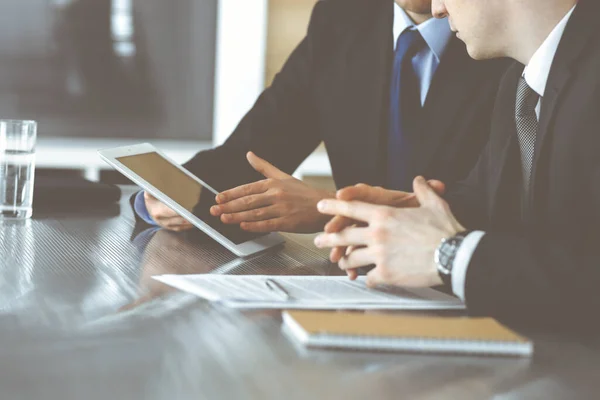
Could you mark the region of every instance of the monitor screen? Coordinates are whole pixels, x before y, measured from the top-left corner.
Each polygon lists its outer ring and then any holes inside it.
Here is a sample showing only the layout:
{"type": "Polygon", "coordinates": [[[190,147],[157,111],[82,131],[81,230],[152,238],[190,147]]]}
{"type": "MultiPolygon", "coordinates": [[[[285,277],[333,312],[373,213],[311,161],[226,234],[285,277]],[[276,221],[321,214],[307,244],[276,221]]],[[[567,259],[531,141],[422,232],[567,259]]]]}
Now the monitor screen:
{"type": "Polygon", "coordinates": [[[118,161],[152,185],[186,210],[191,213],[235,244],[240,244],[265,235],[245,232],[237,225],[229,225],[222,223],[220,219],[211,215],[209,209],[216,204],[215,193],[206,188],[199,182],[189,176],[157,153],[148,153],[116,158],[118,161]]]}

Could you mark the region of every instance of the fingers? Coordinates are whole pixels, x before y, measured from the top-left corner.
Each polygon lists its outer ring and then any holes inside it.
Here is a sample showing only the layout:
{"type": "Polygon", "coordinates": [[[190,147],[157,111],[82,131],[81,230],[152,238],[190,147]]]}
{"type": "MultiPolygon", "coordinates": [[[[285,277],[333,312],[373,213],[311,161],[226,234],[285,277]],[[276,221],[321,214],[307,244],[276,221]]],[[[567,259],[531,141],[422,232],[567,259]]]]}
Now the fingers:
{"type": "Polygon", "coordinates": [[[174,231],[185,231],[193,228],[193,225],[166,205],[147,192],[144,192],[144,198],[146,202],[146,206],[149,213],[153,220],[161,227],[174,231]]]}
{"type": "Polygon", "coordinates": [[[273,199],[266,193],[246,196],[223,204],[213,206],[209,209],[212,216],[220,216],[226,214],[230,214],[239,213],[264,207],[273,203],[273,199]]]}
{"type": "Polygon", "coordinates": [[[370,185],[362,184],[363,183],[343,188],[337,191],[336,196],[337,199],[346,201],[359,200],[369,202],[369,198],[372,197],[372,191],[376,189],[370,185]]]}
{"type": "MultiPolygon", "coordinates": [[[[400,207],[418,207],[419,205],[416,194],[386,189],[379,187],[375,187],[364,184],[359,184],[348,187],[338,190],[336,197],[338,200],[353,201],[360,201],[368,203],[400,207]]],[[[438,180],[430,180],[426,183],[440,196],[445,193],[445,184],[438,180]]]]}
{"type": "Polygon", "coordinates": [[[413,183],[413,187],[416,195],[419,202],[422,206],[427,206],[432,207],[436,205],[441,199],[437,193],[428,184],[423,177],[419,176],[414,179],[413,183]]]}
{"type": "Polygon", "coordinates": [[[148,192],[146,191],[144,191],[143,194],[144,194],[144,198],[146,202],[151,201],[158,201],[155,197],[148,192]]]}
{"type": "Polygon", "coordinates": [[[356,246],[366,245],[368,238],[368,228],[348,228],[339,233],[323,234],[316,237],[314,243],[319,248],[356,246]]]}
{"type": "Polygon", "coordinates": [[[355,280],[358,278],[358,274],[356,270],[350,269],[351,270],[347,270],[346,272],[350,280],[354,281],[355,280]]]}
{"type": "Polygon", "coordinates": [[[345,201],[357,200],[369,203],[394,206],[392,205],[400,206],[402,202],[414,197],[413,194],[404,192],[385,189],[381,187],[374,187],[364,184],[357,184],[357,185],[341,189],[337,193],[336,197],[340,200],[347,200],[345,201]]]}
{"type": "Polygon", "coordinates": [[[155,218],[154,221],[161,227],[167,229],[171,231],[176,231],[176,232],[188,230],[194,227],[190,222],[179,216],[174,217],[166,218],[155,218]]]}
{"type": "Polygon", "coordinates": [[[330,261],[333,263],[338,263],[346,253],[346,251],[347,247],[343,246],[337,246],[333,248],[332,248],[330,252],[330,261]]]}
{"type": "Polygon", "coordinates": [[[446,185],[442,182],[438,180],[428,180],[427,182],[430,187],[439,195],[441,196],[445,194],[446,189],[446,185]]]}
{"type": "Polygon", "coordinates": [[[352,251],[348,254],[342,258],[338,264],[341,269],[346,271],[370,265],[374,263],[373,258],[374,258],[370,249],[368,248],[360,248],[352,251]]]}
{"type": "Polygon", "coordinates": [[[240,228],[247,232],[262,233],[267,233],[281,231],[279,232],[284,232],[288,231],[285,218],[275,218],[269,220],[254,222],[243,222],[240,224],[240,228]]]}
{"type": "Polygon", "coordinates": [[[354,201],[349,202],[338,200],[327,199],[319,202],[317,206],[318,210],[323,214],[330,215],[339,215],[351,218],[359,221],[368,222],[375,214],[380,206],[376,206],[362,202],[354,201]]]}
{"type": "MultiPolygon", "coordinates": [[[[349,218],[339,216],[335,216],[331,221],[325,225],[324,232],[327,233],[335,233],[340,232],[349,227],[359,225],[356,221],[349,218]]],[[[346,253],[347,248],[344,246],[335,246],[330,252],[330,261],[333,263],[338,263],[340,260],[346,253]]]]}
{"type": "Polygon", "coordinates": [[[228,224],[239,224],[243,222],[252,222],[268,220],[282,216],[280,211],[278,207],[274,206],[270,206],[268,207],[264,207],[248,211],[239,212],[230,214],[221,214],[221,222],[228,224]]]}
{"type": "Polygon", "coordinates": [[[189,230],[195,227],[191,223],[183,218],[179,217],[175,217],[167,220],[160,220],[160,226],[169,230],[179,232],[189,230]]]}
{"type": "Polygon", "coordinates": [[[144,195],[146,203],[146,207],[151,217],[155,220],[162,219],[166,219],[179,216],[176,212],[166,205],[151,195],[146,192],[144,195]]]}
{"type": "Polygon", "coordinates": [[[292,177],[284,172],[280,170],[265,160],[257,156],[252,152],[247,152],[247,159],[250,164],[256,171],[260,173],[267,178],[276,179],[286,179],[292,177]]]}
{"type": "Polygon", "coordinates": [[[324,232],[329,233],[334,233],[339,232],[348,227],[356,224],[356,221],[346,217],[340,216],[335,216],[326,224],[324,228],[324,232]]]}
{"type": "MultiPolygon", "coordinates": [[[[330,260],[334,263],[338,263],[346,255],[350,254],[358,248],[355,246],[351,246],[349,247],[336,247],[332,249],[330,255],[330,260]]],[[[353,269],[347,269],[346,273],[350,280],[356,280],[358,277],[358,272],[353,269]]]]}
{"type": "Polygon", "coordinates": [[[216,200],[218,204],[222,204],[247,196],[260,194],[266,192],[268,188],[269,181],[267,180],[260,181],[244,185],[222,192],[216,196],[216,200]]]}

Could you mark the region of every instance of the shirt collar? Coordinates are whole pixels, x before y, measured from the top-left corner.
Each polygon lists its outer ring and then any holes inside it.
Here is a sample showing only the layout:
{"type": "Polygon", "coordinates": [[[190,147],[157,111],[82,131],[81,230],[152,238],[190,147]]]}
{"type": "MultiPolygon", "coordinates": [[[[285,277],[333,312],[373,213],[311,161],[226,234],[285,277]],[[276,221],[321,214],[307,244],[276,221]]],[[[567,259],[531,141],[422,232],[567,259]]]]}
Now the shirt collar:
{"type": "MultiPolygon", "coordinates": [[[[418,29],[429,48],[439,63],[453,34],[450,28],[447,18],[441,19],[432,18],[415,27],[418,29]]],[[[394,23],[393,27],[394,43],[395,47],[397,40],[401,33],[407,29],[416,26],[413,22],[404,10],[396,3],[394,3],[394,23]]]]}
{"type": "Polygon", "coordinates": [[[527,83],[539,96],[543,97],[544,95],[551,67],[566,26],[576,6],[574,6],[557,25],[546,39],[534,54],[524,70],[523,75],[527,83]]]}

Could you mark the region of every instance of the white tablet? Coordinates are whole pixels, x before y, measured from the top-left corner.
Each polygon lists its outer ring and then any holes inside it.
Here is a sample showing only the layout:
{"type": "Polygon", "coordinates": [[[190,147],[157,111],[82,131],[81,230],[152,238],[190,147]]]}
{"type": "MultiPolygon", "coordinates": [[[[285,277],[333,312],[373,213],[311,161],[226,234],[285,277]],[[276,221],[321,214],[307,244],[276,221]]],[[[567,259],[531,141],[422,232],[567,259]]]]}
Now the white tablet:
{"type": "Polygon", "coordinates": [[[220,218],[212,216],[209,211],[211,207],[216,204],[215,198],[218,193],[212,188],[201,180],[167,157],[149,143],[102,150],[98,151],[102,159],[193,224],[235,254],[244,257],[270,248],[284,242],[284,238],[276,233],[252,233],[244,231],[237,225],[228,225],[221,222],[220,218]]]}

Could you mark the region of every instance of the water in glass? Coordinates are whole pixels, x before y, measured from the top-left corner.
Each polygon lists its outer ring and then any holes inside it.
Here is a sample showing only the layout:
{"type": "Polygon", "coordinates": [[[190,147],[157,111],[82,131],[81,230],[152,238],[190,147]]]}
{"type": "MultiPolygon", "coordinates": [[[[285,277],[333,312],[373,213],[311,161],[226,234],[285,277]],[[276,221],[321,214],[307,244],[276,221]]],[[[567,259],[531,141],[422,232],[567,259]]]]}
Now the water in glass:
{"type": "Polygon", "coordinates": [[[0,218],[27,218],[31,217],[32,211],[35,158],[34,152],[30,152],[14,150],[12,151],[8,150],[0,154],[0,218]]]}

